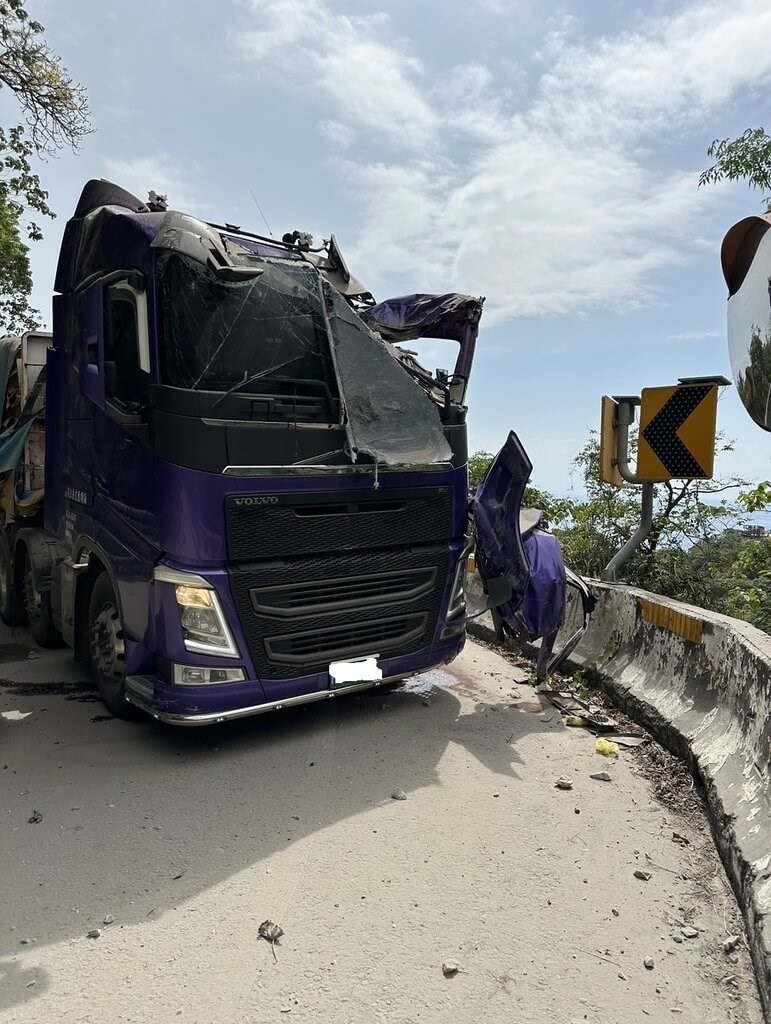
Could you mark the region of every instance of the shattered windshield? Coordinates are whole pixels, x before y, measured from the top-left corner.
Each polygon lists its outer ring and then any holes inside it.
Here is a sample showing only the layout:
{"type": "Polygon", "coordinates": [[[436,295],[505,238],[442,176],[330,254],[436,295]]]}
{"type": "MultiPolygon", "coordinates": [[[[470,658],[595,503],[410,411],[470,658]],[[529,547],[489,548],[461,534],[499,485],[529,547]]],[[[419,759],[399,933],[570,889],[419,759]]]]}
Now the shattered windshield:
{"type": "Polygon", "coordinates": [[[157,271],[162,383],[180,388],[243,393],[272,391],[291,392],[313,383],[335,392],[334,375],[314,269],[304,264],[263,262],[263,273],[243,280],[225,280],[189,257],[176,252],[164,252],[158,257],[157,271]]]}

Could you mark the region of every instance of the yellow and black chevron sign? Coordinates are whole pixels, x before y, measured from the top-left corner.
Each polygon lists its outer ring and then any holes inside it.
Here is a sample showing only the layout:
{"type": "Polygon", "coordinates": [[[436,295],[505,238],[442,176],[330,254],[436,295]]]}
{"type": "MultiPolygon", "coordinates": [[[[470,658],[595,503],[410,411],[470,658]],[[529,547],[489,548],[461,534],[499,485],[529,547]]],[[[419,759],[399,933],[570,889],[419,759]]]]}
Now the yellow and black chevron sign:
{"type": "Polygon", "coordinates": [[[660,482],[672,479],[709,479],[713,477],[715,445],[718,387],[716,383],[702,382],[675,386],[643,389],[641,395],[640,427],[636,477],[642,482],[660,482]]]}

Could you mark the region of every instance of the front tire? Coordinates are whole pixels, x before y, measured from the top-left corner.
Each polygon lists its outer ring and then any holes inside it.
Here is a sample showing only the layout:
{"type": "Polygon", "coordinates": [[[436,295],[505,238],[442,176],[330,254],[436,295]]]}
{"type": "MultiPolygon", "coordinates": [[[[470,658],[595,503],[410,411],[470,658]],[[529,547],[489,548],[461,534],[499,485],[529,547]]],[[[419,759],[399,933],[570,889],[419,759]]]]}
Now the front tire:
{"type": "Polygon", "coordinates": [[[117,601],[109,575],[103,571],[96,580],[90,597],[88,619],[88,646],[90,663],[100,696],[107,710],[116,717],[128,720],[139,720],[143,714],[126,698],[125,669],[125,638],[117,601]]]}

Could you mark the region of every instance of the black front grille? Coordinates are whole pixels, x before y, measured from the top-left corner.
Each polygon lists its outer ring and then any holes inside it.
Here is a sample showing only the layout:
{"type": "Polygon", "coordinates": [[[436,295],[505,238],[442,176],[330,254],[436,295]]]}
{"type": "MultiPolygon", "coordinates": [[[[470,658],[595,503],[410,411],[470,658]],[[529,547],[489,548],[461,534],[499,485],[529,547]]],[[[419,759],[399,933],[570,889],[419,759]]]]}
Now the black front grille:
{"type": "Polygon", "coordinates": [[[384,654],[395,648],[402,648],[416,639],[424,636],[428,616],[425,612],[411,615],[377,619],[334,627],[266,638],[265,647],[268,659],[274,664],[296,666],[306,666],[323,658],[325,664],[337,660],[363,655],[384,654]]]}
{"type": "Polygon", "coordinates": [[[410,544],[434,544],[452,539],[454,533],[452,491],[447,487],[401,489],[383,488],[376,490],[370,486],[367,490],[343,494],[325,493],[239,495],[226,498],[228,558],[232,562],[250,562],[284,555],[288,557],[404,546],[410,544]]]}
{"type": "Polygon", "coordinates": [[[252,607],[257,614],[275,617],[294,617],[373,605],[382,606],[409,601],[430,592],[436,581],[436,567],[429,567],[365,574],[355,576],[300,582],[287,581],[279,585],[256,587],[250,592],[252,607]]]}
{"type": "Polygon", "coordinates": [[[230,565],[231,590],[256,670],[262,679],[279,679],[325,671],[331,661],[366,654],[413,653],[433,640],[449,569],[449,547],[446,543],[394,549],[380,549],[303,558],[275,559],[247,565],[230,565]]]}

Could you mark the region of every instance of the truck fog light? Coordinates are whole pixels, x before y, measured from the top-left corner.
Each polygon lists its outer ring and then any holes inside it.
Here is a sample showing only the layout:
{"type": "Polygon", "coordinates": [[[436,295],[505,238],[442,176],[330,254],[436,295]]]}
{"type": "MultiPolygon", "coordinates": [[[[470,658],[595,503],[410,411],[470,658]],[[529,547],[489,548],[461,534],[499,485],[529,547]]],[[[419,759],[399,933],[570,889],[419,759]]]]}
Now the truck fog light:
{"type": "Polygon", "coordinates": [[[243,668],[209,668],[175,664],[173,668],[173,683],[180,685],[214,685],[224,683],[244,681],[246,677],[243,668]]]}
{"type": "Polygon", "coordinates": [[[186,649],[193,652],[216,654],[227,657],[238,657],[238,651],[226,622],[216,594],[212,589],[184,584],[175,585],[175,592],[186,649]]]}

